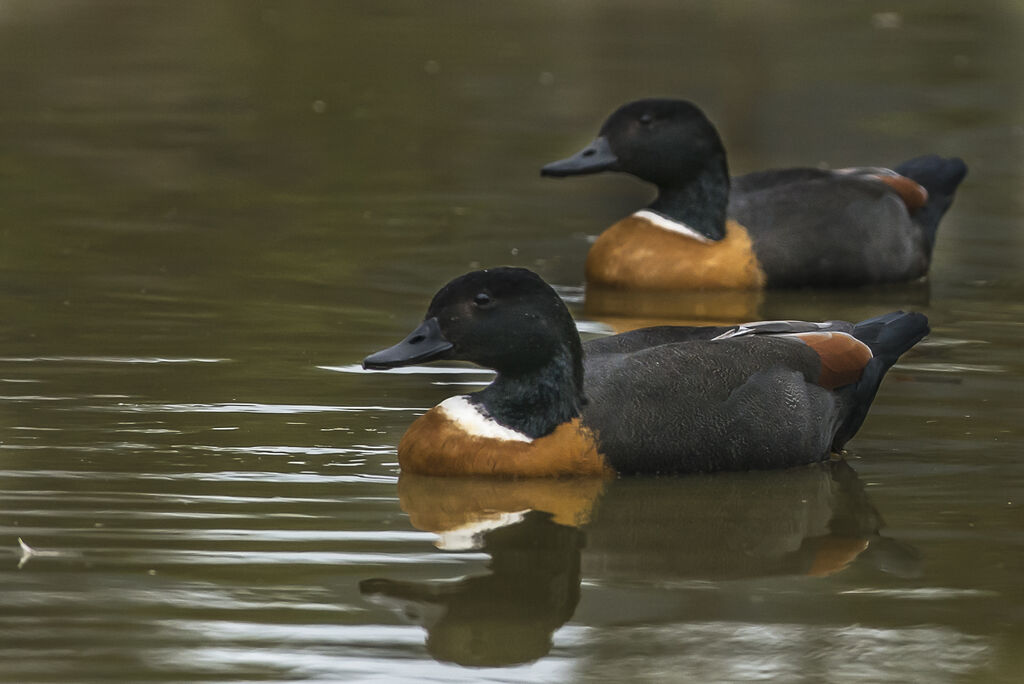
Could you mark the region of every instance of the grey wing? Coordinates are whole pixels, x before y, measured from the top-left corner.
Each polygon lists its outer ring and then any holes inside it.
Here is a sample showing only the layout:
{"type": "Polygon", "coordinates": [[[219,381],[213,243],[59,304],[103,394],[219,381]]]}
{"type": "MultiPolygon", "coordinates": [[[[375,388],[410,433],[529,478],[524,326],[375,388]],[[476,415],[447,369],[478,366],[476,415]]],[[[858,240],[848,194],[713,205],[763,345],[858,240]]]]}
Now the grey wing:
{"type": "Polygon", "coordinates": [[[735,326],[661,326],[643,328],[601,338],[589,340],[583,344],[585,353],[591,356],[630,353],[666,344],[696,341],[722,340],[734,337],[824,331],[852,332],[853,324],[845,321],[833,320],[822,322],[815,322],[788,320],[748,322],[735,326]]]}
{"type": "Polygon", "coordinates": [[[585,354],[592,355],[628,353],[666,344],[702,340],[710,340],[735,328],[730,326],[676,326],[666,325],[642,328],[610,336],[589,340],[583,344],[585,354]]]}
{"type": "Polygon", "coordinates": [[[747,228],[770,286],[817,284],[822,285],[860,283],[867,284],[907,279],[923,274],[928,267],[926,237],[920,227],[914,223],[900,197],[879,180],[854,174],[830,172],[827,177],[766,187],[748,192],[735,191],[730,195],[729,214],[747,228]]]}
{"type": "Polygon", "coordinates": [[[584,422],[598,428],[599,447],[618,472],[690,472],[783,467],[816,461],[827,455],[840,410],[832,393],[807,380],[818,372],[818,356],[804,345],[787,340],[760,338],[662,346],[634,354],[616,356],[599,368],[588,368],[584,422]]]}

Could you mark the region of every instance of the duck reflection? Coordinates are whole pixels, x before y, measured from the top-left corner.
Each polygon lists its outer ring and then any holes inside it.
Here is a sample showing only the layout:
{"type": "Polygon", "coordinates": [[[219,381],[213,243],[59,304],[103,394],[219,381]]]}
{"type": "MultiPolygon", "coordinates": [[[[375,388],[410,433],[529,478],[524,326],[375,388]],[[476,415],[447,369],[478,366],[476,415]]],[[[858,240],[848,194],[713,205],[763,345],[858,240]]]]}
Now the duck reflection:
{"type": "Polygon", "coordinates": [[[587,284],[584,307],[585,314],[606,323],[619,332],[652,325],[665,324],[667,320],[677,324],[695,325],[724,324],[757,320],[764,296],[761,290],[638,291],[592,284],[587,284]]]}
{"type": "Polygon", "coordinates": [[[572,617],[580,597],[580,552],[584,535],[579,528],[559,524],[547,513],[528,511],[512,524],[487,531],[483,548],[490,555],[489,574],[469,577],[455,581],[406,582],[386,579],[365,580],[359,586],[364,595],[386,599],[427,630],[426,648],[435,659],[471,666],[500,666],[529,662],[545,656],[551,648],[553,633],[572,617]]]}
{"type": "Polygon", "coordinates": [[[781,471],[729,473],[673,479],[624,479],[614,483],[602,499],[592,524],[587,530],[588,549],[582,565],[583,575],[612,579],[686,580],[721,580],[778,575],[826,576],[840,572],[861,555],[889,573],[905,576],[917,573],[918,559],[912,548],[878,534],[884,523],[868,499],[856,472],[844,461],[832,461],[808,467],[781,471]]]}
{"type": "Polygon", "coordinates": [[[549,653],[553,633],[573,616],[580,594],[580,566],[585,524],[606,483],[599,479],[507,481],[472,478],[443,478],[403,474],[399,483],[400,502],[416,528],[438,533],[437,547],[448,550],[481,550],[490,555],[488,574],[447,581],[413,582],[374,578],[360,583],[360,592],[395,607],[427,630],[427,649],[435,659],[471,666],[497,666],[531,662],[549,653]]]}
{"type": "Polygon", "coordinates": [[[439,549],[483,551],[491,557],[487,574],[443,581],[366,580],[359,585],[362,594],[396,607],[427,630],[427,648],[435,659],[473,666],[512,665],[538,659],[550,651],[554,631],[570,620],[579,600],[581,577],[597,582],[677,582],[683,580],[723,580],[774,575],[827,576],[841,571],[859,558],[881,570],[903,576],[916,575],[920,561],[912,548],[878,534],[883,524],[854,471],[842,460],[786,471],[731,473],[681,478],[633,478],[617,480],[509,481],[428,477],[403,474],[398,486],[401,503],[416,528],[437,533],[439,549]]]}
{"type": "Polygon", "coordinates": [[[838,312],[848,312],[838,317],[856,320],[870,316],[871,312],[901,309],[921,309],[930,303],[930,283],[926,278],[912,282],[869,286],[858,290],[857,313],[850,312],[848,291],[791,289],[772,290],[648,291],[640,292],[592,284],[587,285],[583,311],[587,317],[605,324],[618,333],[655,325],[732,325],[747,321],[780,319],[825,320],[836,317],[838,312]]]}
{"type": "Polygon", "coordinates": [[[401,506],[409,516],[413,527],[439,534],[438,548],[450,550],[482,549],[487,541],[484,534],[490,529],[514,523],[528,511],[540,511],[548,514],[552,522],[562,526],[581,527],[590,521],[595,502],[599,499],[608,482],[597,478],[550,479],[540,478],[516,481],[491,478],[467,478],[438,477],[402,473],[397,487],[401,506]]]}

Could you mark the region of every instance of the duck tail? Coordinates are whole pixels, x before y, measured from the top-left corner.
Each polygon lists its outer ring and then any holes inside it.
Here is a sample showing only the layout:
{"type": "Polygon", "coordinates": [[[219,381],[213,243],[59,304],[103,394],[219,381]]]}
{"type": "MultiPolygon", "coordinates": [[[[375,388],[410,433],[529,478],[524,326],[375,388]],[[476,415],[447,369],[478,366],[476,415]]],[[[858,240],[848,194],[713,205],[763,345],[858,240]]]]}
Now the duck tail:
{"type": "Polygon", "coordinates": [[[870,406],[886,373],[902,355],[927,335],[930,331],[927,317],[922,313],[895,311],[854,324],[852,335],[870,348],[873,356],[864,368],[860,379],[842,390],[843,400],[847,405],[848,411],[839,428],[833,441],[832,448],[837,451],[860,429],[870,406]]]}
{"type": "Polygon", "coordinates": [[[913,219],[924,229],[929,255],[934,244],[937,228],[942,217],[952,204],[957,188],[966,176],[968,168],[961,158],[944,158],[937,155],[924,155],[909,160],[892,169],[897,173],[914,181],[926,189],[928,193],[928,198],[925,204],[913,212],[913,219]]]}

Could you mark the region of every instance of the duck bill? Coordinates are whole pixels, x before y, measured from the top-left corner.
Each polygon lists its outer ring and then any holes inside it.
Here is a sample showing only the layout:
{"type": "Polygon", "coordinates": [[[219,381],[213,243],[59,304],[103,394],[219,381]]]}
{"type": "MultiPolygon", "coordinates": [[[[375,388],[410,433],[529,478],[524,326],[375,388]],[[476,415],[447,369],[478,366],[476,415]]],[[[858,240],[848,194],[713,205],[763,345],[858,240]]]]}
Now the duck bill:
{"type": "Polygon", "coordinates": [[[375,353],[365,358],[362,365],[365,370],[386,370],[398,367],[413,365],[439,359],[446,358],[446,354],[454,345],[443,336],[436,318],[431,317],[425,320],[402,341],[393,346],[375,353]]]}
{"type": "Polygon", "coordinates": [[[612,150],[608,141],[604,136],[600,136],[579,152],[571,157],[545,165],[541,170],[541,176],[560,177],[591,174],[609,170],[616,170],[619,160],[612,150]]]}

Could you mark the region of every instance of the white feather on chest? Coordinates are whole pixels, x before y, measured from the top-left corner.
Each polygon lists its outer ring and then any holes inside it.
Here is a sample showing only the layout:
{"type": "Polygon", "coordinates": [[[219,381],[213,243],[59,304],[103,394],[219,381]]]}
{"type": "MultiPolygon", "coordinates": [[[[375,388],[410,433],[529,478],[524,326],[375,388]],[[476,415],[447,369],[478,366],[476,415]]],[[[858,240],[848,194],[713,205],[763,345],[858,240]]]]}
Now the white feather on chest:
{"type": "Polygon", "coordinates": [[[464,395],[457,395],[449,398],[437,405],[448,419],[457,425],[466,433],[473,436],[504,441],[532,442],[533,438],[498,423],[486,415],[464,395]]]}
{"type": "Polygon", "coordinates": [[[649,210],[640,210],[631,215],[635,218],[643,220],[658,228],[689,237],[703,243],[710,243],[714,241],[682,222],[678,222],[656,213],[649,210]]]}

